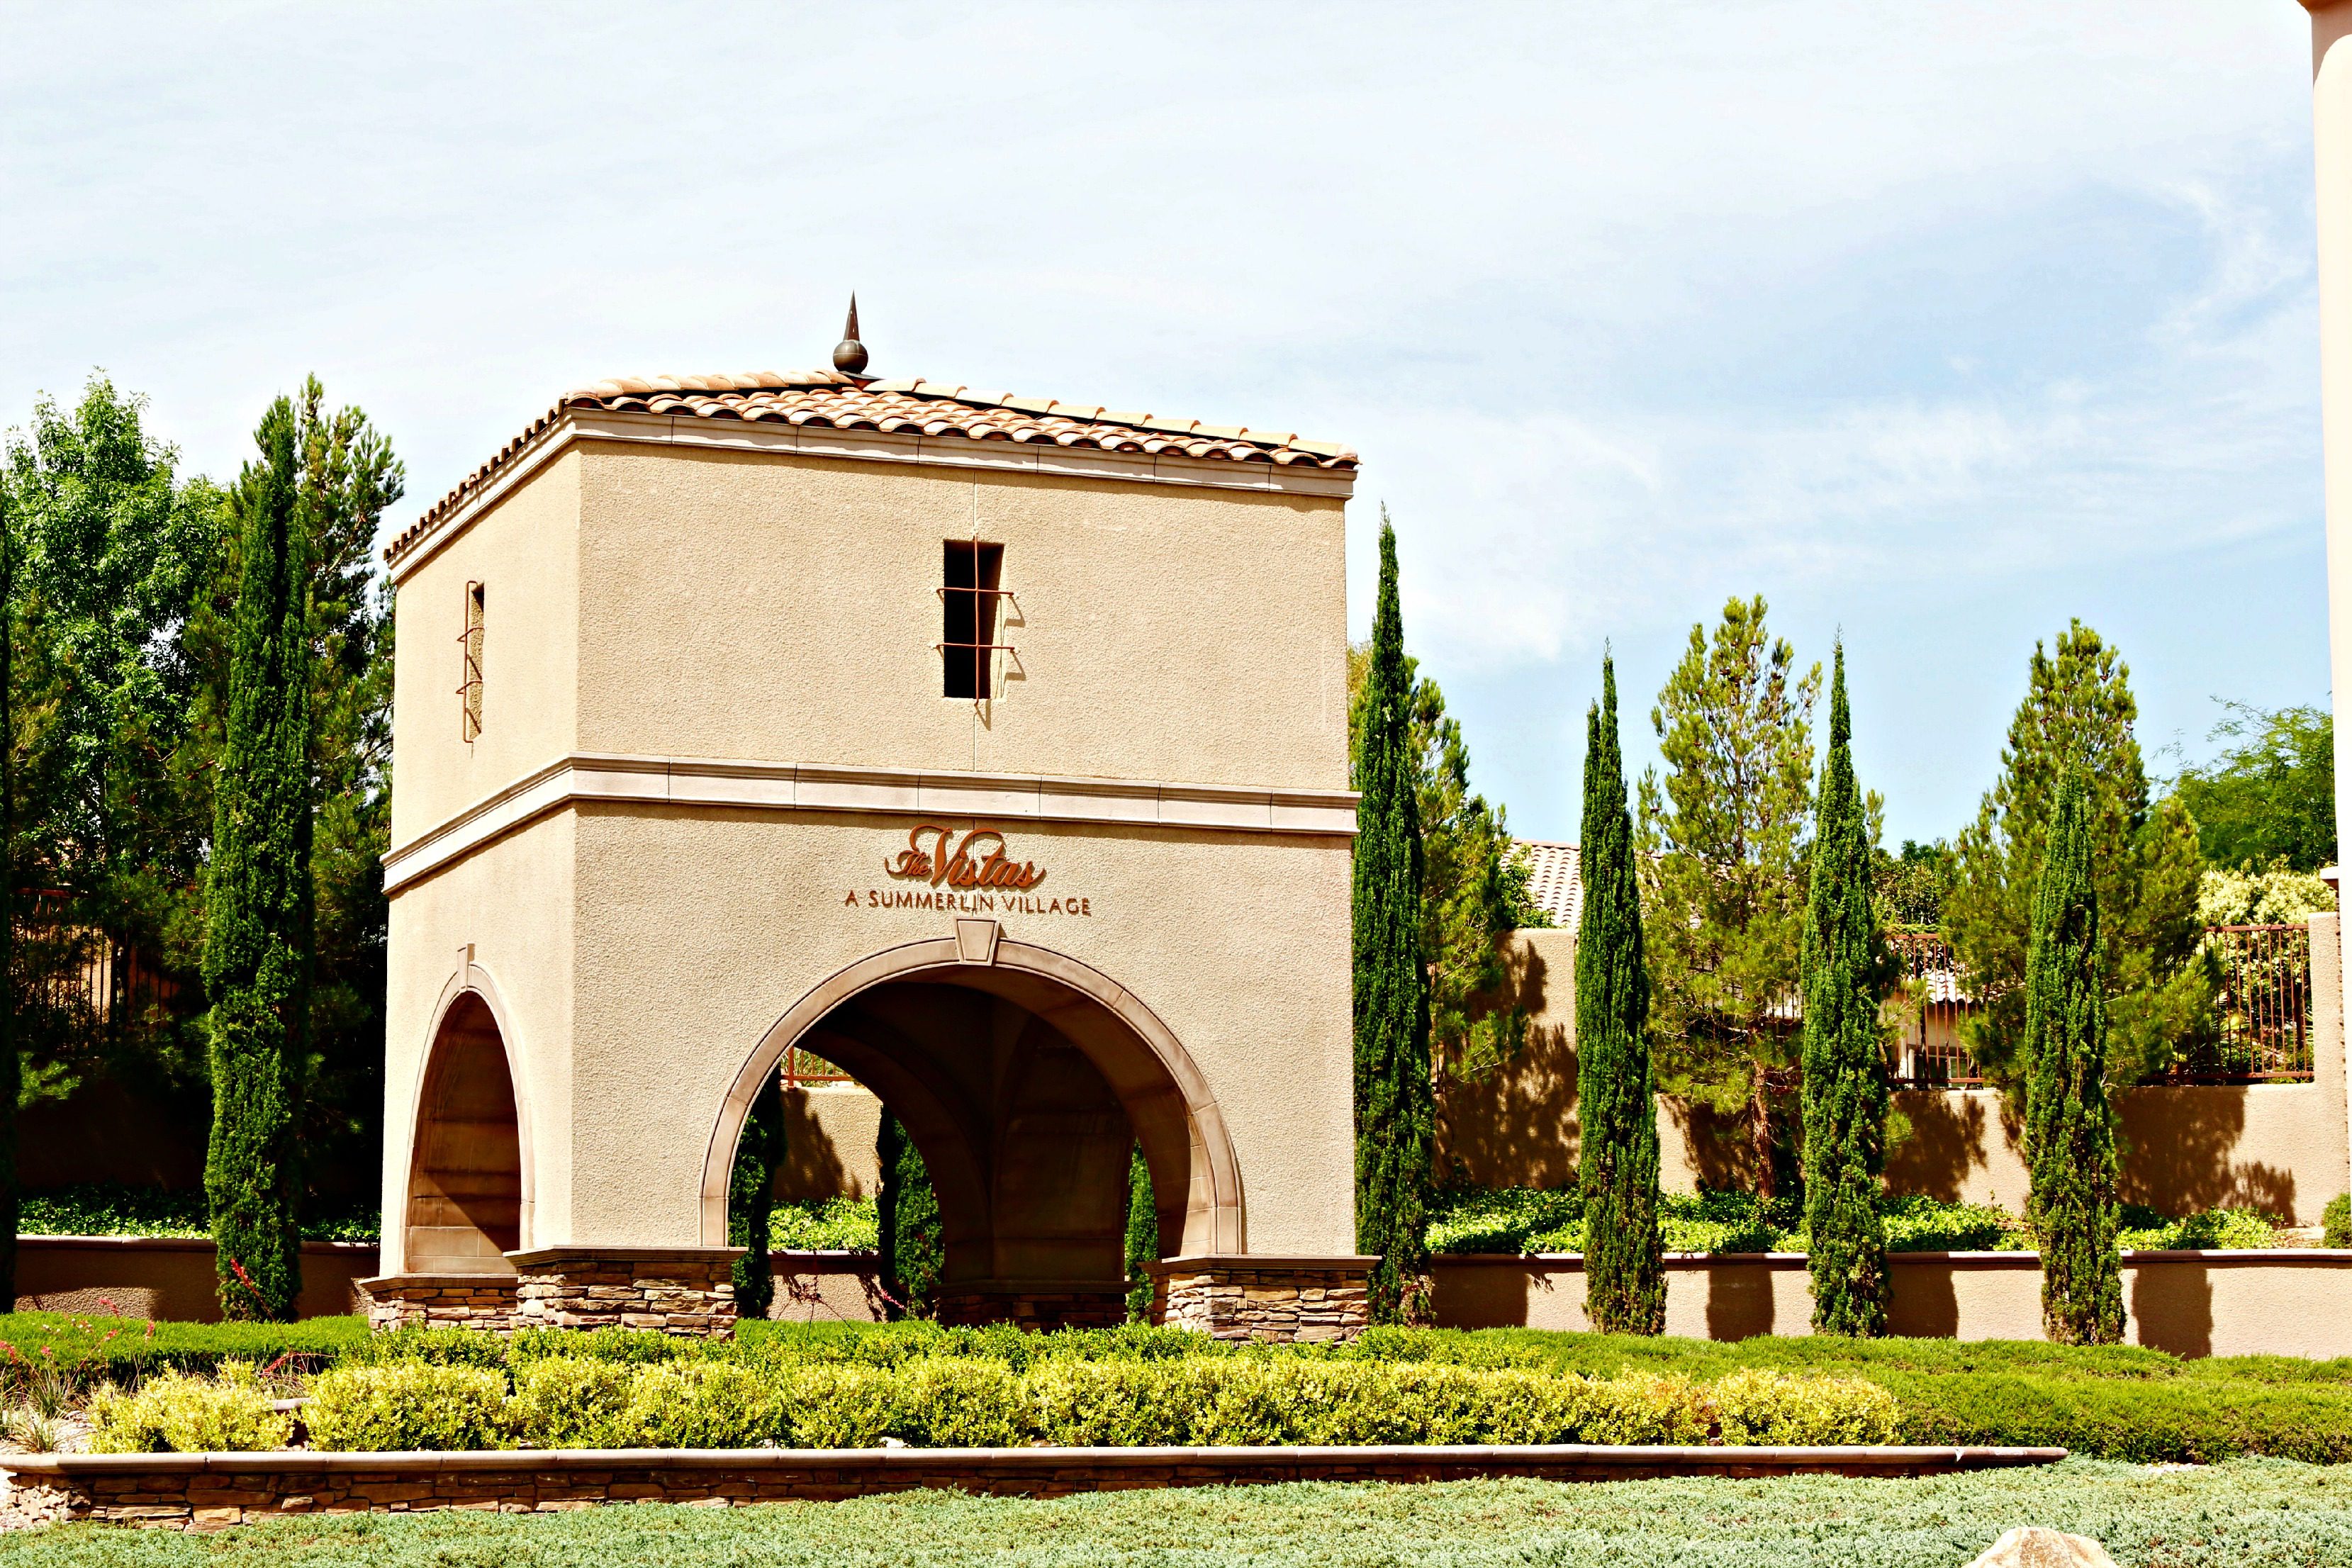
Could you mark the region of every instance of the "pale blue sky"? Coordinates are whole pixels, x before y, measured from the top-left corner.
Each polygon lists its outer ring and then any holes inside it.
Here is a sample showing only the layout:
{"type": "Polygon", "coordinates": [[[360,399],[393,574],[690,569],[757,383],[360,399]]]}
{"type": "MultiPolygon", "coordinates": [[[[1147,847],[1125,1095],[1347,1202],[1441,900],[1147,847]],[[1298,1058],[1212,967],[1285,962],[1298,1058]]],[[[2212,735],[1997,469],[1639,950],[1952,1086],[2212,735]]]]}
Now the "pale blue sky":
{"type": "Polygon", "coordinates": [[[1349,440],[1365,458],[1351,536],[1351,625],[1363,625],[1380,504],[1399,522],[1408,636],[1468,727],[1478,783],[1528,836],[1573,836],[1584,709],[1613,638],[1636,768],[1654,754],[1645,711],[1693,621],[1752,591],[1808,658],[1846,632],[1864,782],[1886,793],[1891,838],[1950,833],[1989,783],[2032,642],[2080,615],[2120,643],[2135,671],[2146,743],[2201,752],[2216,695],[2278,704],[2326,700],[2306,20],[2292,0],[1852,0],[1452,6],[0,6],[0,424],[104,365],[199,469],[233,472],[258,407],[312,369],[390,431],[413,476],[403,523],[572,384],[613,374],[792,367],[822,362],[856,287],[877,370],[1349,440]]]}

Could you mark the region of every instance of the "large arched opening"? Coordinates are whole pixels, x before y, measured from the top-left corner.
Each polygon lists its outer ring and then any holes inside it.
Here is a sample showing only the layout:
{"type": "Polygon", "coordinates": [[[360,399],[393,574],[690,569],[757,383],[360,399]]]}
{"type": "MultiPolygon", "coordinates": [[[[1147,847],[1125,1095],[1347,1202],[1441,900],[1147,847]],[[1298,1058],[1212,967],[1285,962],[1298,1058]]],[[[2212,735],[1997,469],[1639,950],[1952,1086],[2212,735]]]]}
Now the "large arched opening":
{"type": "Polygon", "coordinates": [[[516,1269],[505,1255],[522,1247],[527,1206],[521,1130],[506,1045],[494,1011],[479,990],[460,990],[443,1011],[420,1085],[413,1156],[403,1217],[404,1271],[409,1274],[512,1276],[516,1269]]]}
{"type": "Polygon", "coordinates": [[[1195,1065],[1157,1016],[1108,978],[1058,952],[998,938],[987,921],[982,929],[880,952],[836,974],[790,1008],[751,1054],[714,1129],[704,1180],[703,1242],[724,1243],[726,1183],[747,1106],[788,1047],[797,1046],[836,1064],[875,1092],[906,1129],[932,1175],[945,1246],[940,1311],[954,1321],[1097,1321],[1121,1311],[1129,1150],[1139,1144],[1152,1179],[1162,1256],[1244,1249],[1240,1179],[1222,1118],[1195,1065]]]}

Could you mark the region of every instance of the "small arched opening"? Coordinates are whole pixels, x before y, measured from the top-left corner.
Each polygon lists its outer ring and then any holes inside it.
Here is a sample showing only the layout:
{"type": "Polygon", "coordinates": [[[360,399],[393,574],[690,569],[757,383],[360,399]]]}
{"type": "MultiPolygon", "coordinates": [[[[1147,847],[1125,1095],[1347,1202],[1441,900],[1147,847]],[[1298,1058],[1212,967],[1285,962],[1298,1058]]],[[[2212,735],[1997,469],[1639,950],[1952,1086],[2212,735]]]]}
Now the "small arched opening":
{"type": "Polygon", "coordinates": [[[495,1016],[478,992],[462,992],[446,1011],[428,1058],[419,1103],[415,1141],[404,1216],[404,1268],[411,1274],[511,1275],[516,1271],[505,1255],[522,1247],[524,1187],[520,1121],[507,1052],[495,1016]]]}

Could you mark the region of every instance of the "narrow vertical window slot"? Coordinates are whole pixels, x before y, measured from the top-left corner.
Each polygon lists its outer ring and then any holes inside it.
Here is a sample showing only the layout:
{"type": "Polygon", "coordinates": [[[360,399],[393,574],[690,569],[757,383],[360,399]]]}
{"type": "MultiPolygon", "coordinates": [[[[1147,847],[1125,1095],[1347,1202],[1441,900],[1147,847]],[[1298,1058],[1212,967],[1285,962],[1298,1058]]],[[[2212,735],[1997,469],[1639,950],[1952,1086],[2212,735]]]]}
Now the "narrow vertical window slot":
{"type": "Polygon", "coordinates": [[[465,742],[470,745],[481,733],[483,716],[483,651],[485,629],[485,585],[479,581],[469,581],[466,586],[465,622],[461,635],[462,677],[458,690],[462,700],[461,734],[465,742]]]}
{"type": "Polygon", "coordinates": [[[949,698],[976,700],[992,695],[994,644],[999,623],[1003,545],[980,541],[944,541],[943,635],[940,647],[943,667],[943,694],[949,698]]]}

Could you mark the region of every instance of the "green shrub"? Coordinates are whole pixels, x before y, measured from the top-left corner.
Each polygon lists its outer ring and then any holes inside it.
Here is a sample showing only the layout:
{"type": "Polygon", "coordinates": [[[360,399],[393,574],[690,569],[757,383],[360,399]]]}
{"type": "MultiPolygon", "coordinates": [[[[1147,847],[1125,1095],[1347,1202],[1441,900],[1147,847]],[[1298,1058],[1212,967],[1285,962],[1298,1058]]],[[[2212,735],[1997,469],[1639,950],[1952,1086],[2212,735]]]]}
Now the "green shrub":
{"type": "Polygon", "coordinates": [[[311,1379],[304,1417],[313,1447],[330,1450],[470,1450],[502,1447],[507,1438],[507,1382],[501,1373],[479,1366],[413,1363],[338,1367],[311,1379]]]}
{"type": "Polygon", "coordinates": [[[2276,1244],[2276,1229],[2268,1215],[2249,1208],[2232,1208],[2204,1211],[2178,1219],[2168,1219],[2151,1209],[2135,1205],[2123,1206],[2116,1244],[2121,1250],[2238,1249],[2268,1247],[2276,1244]]]}
{"type": "Polygon", "coordinates": [[[830,1250],[875,1251],[878,1242],[878,1216],[876,1198],[839,1196],[818,1200],[779,1201],[772,1212],[772,1247],[787,1250],[830,1250]]]}
{"type": "MultiPolygon", "coordinates": [[[[744,1365],[718,1362],[643,1365],[624,1369],[631,1378],[628,1398],[618,1423],[618,1440],[611,1446],[653,1447],[751,1447],[779,1439],[784,1426],[782,1393],[776,1382],[744,1365]]],[[[532,1372],[561,1363],[542,1361],[532,1372]]]]}
{"type": "Polygon", "coordinates": [[[2332,1248],[2352,1248],[2352,1193],[2344,1193],[2331,1199],[2323,1211],[2323,1245],[2332,1248]]]}
{"type": "Polygon", "coordinates": [[[225,1362],[216,1378],[210,1379],[168,1371],[148,1381],[135,1393],[127,1393],[110,1384],[95,1392],[88,1411],[93,1426],[89,1450],[100,1453],[251,1451],[286,1448],[291,1441],[292,1418],[273,1410],[273,1394],[250,1362],[225,1362]]]}
{"type": "Polygon", "coordinates": [[[640,1369],[623,1362],[580,1357],[548,1356],[529,1362],[514,1369],[514,1394],[506,1410],[505,1425],[523,1445],[536,1448],[631,1447],[628,1414],[640,1369]]]}
{"type": "Polygon", "coordinates": [[[1901,1410],[1894,1396],[1876,1384],[1860,1379],[1806,1377],[1761,1369],[1743,1369],[1715,1384],[1711,1392],[1721,1442],[1728,1445],[1802,1446],[1831,1444],[1883,1444],[1892,1442],[1900,1427],[1901,1410]]]}

